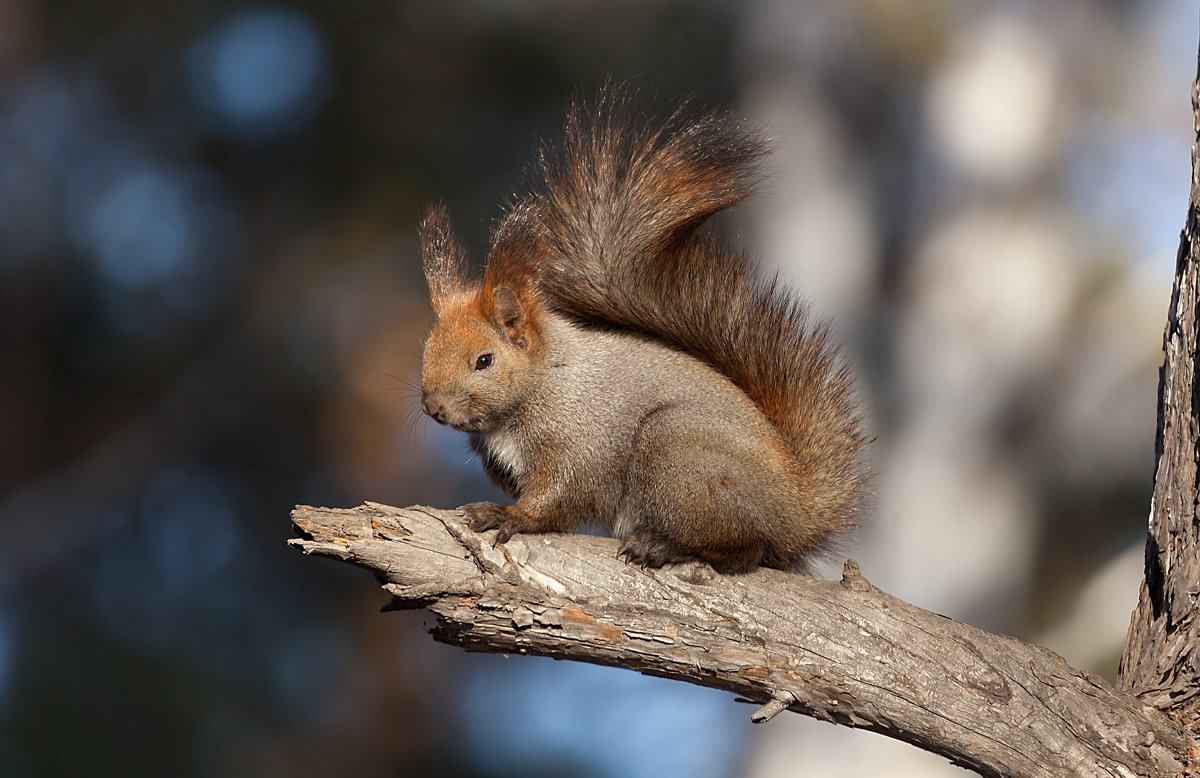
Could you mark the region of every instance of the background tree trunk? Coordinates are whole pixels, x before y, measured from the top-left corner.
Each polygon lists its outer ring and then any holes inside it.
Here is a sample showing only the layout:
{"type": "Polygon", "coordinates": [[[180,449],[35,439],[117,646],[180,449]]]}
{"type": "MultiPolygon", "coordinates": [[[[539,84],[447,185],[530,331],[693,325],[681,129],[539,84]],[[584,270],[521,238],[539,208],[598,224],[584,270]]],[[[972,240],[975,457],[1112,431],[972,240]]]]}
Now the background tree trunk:
{"type": "MultiPolygon", "coordinates": [[[[1177,266],[1164,338],[1165,360],[1160,372],[1155,484],[1150,513],[1145,574],[1119,670],[1121,686],[1137,694],[1145,703],[1169,712],[1194,734],[1200,731],[1200,619],[1197,611],[1200,588],[1200,522],[1198,518],[1197,445],[1200,434],[1200,398],[1196,392],[1197,328],[1200,324],[1200,242],[1196,241],[1200,217],[1200,141],[1192,146],[1192,187],[1177,259],[1177,266]]],[[[1200,78],[1192,87],[1194,129],[1200,134],[1200,78]]]]}

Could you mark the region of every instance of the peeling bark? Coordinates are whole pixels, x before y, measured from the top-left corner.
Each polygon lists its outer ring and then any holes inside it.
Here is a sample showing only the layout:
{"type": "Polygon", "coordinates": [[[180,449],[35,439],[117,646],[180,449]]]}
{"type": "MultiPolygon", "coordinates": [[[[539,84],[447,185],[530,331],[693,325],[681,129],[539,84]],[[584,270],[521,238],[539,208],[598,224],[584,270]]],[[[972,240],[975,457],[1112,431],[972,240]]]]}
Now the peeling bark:
{"type": "Polygon", "coordinates": [[[475,534],[465,527],[459,512],[367,504],[351,510],[297,507],[292,519],[305,538],[289,541],[307,554],[338,559],[374,572],[393,599],[389,608],[425,608],[437,615],[434,638],[474,651],[534,654],[622,667],[730,691],[763,704],[753,718],[763,721],[786,709],[839,724],[872,730],[919,746],[987,776],[1172,776],[1182,773],[1188,742],[1174,722],[1099,678],[1072,668],[1050,650],[963,624],[896,599],[867,583],[851,559],[840,582],[820,581],[765,568],[745,576],[723,576],[700,564],[641,571],[617,559],[615,540],[576,534],[519,535],[493,548],[494,532],[475,534]]]}

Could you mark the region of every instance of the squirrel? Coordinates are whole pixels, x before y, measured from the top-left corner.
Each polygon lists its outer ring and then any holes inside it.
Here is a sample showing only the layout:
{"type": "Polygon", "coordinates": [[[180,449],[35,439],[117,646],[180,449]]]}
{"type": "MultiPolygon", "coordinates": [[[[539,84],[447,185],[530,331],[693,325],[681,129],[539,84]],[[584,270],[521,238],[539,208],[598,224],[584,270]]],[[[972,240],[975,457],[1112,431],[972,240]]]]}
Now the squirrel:
{"type": "Polygon", "coordinates": [[[727,246],[704,222],[753,194],[767,141],[723,112],[693,113],[685,102],[659,123],[641,122],[628,96],[608,87],[594,106],[577,101],[568,109],[562,143],[539,148],[540,181],[508,210],[494,229],[482,280],[472,278],[443,206],[431,207],[419,228],[422,259],[436,321],[424,345],[421,371],[422,409],[436,421],[467,433],[488,474],[516,504],[474,503],[462,508],[473,531],[498,530],[495,543],[507,542],[513,534],[564,531],[595,523],[620,540],[619,555],[643,568],[700,559],[720,573],[745,573],[762,566],[796,571],[855,522],[865,493],[864,426],[849,369],[830,339],[828,325],[813,322],[807,308],[776,280],[756,273],[746,252],[727,246]]]}

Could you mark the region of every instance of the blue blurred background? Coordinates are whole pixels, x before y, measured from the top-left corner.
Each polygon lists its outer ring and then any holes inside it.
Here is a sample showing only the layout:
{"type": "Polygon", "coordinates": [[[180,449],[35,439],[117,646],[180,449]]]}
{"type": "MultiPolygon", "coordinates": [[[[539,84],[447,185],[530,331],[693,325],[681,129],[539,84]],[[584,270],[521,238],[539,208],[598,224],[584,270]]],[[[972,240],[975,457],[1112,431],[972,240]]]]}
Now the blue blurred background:
{"type": "Polygon", "coordinates": [[[871,525],[849,546],[875,584],[925,607],[1052,646],[1072,663],[1112,677],[1136,593],[1153,465],[1155,371],[1189,180],[1190,84],[1196,66],[1197,9],[1189,2],[954,2],[950,0],[557,2],[477,0],[295,3],[0,0],[0,440],[0,776],[385,776],[934,775],[958,771],[908,746],[788,716],[754,729],[732,696],[621,671],[531,658],[469,655],[429,640],[421,613],[378,614],[386,599],[368,576],[287,549],[292,504],[457,504],[495,496],[459,436],[420,417],[415,389],[420,342],[430,320],[413,227],[427,204],[443,199],[477,258],[503,201],[519,188],[537,138],[552,135],[566,101],[615,77],[667,97],[691,94],[760,122],[777,141],[766,192],[727,223],[833,319],[861,373],[878,442],[871,525]]]}

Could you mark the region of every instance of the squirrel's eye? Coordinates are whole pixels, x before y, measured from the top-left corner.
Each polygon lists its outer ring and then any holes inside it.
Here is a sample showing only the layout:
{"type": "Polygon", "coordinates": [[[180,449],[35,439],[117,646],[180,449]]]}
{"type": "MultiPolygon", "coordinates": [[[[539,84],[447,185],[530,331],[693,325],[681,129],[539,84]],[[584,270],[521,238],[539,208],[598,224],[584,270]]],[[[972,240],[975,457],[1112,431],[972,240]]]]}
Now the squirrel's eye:
{"type": "Polygon", "coordinates": [[[485,353],[477,357],[474,368],[477,371],[486,369],[490,367],[493,361],[493,354],[489,353],[485,353]]]}

